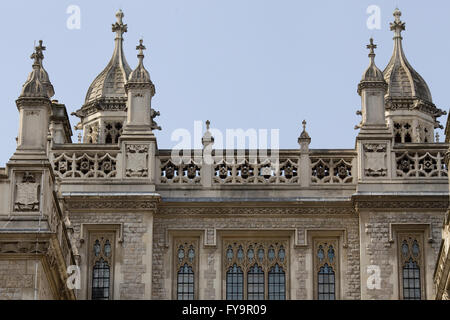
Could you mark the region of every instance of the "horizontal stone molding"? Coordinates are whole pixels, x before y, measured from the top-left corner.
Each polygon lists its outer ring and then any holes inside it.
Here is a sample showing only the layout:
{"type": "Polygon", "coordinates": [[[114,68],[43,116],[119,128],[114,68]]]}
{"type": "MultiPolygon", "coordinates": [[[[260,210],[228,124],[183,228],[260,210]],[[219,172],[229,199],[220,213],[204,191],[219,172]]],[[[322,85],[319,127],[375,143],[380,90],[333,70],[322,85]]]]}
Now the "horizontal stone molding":
{"type": "Polygon", "coordinates": [[[341,204],[337,206],[323,204],[314,206],[310,206],[303,204],[299,204],[295,206],[285,206],[281,203],[273,204],[274,203],[263,206],[259,203],[254,206],[249,205],[243,206],[234,205],[230,206],[224,206],[222,202],[219,207],[217,204],[210,204],[203,206],[199,205],[193,206],[188,203],[183,203],[176,206],[166,206],[163,202],[156,213],[159,215],[240,215],[311,215],[316,215],[320,214],[327,215],[350,215],[356,212],[349,201],[349,205],[344,206],[341,204]]]}
{"type": "Polygon", "coordinates": [[[122,210],[145,211],[156,211],[158,202],[160,201],[160,197],[156,195],[154,196],[146,196],[130,197],[122,196],[118,197],[104,196],[95,196],[91,197],[87,196],[73,197],[64,197],[64,201],[68,210],[71,211],[108,210],[122,210]]]}

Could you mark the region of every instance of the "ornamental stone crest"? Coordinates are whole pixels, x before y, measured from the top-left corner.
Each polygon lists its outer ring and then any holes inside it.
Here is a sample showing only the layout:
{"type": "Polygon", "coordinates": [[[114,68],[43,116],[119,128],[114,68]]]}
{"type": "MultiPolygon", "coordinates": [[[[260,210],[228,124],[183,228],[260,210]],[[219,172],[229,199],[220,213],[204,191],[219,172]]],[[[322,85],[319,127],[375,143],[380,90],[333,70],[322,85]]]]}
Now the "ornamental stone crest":
{"type": "Polygon", "coordinates": [[[38,194],[40,185],[36,181],[35,174],[29,172],[25,172],[22,177],[22,180],[16,184],[16,199],[14,203],[14,211],[39,211],[39,199],[38,194]]]}
{"type": "Polygon", "coordinates": [[[366,177],[383,177],[387,175],[386,160],[385,161],[386,155],[386,144],[364,144],[363,148],[365,156],[365,168],[364,172],[366,177]]]}
{"type": "Polygon", "coordinates": [[[147,161],[148,157],[148,149],[149,149],[148,145],[142,144],[130,144],[126,146],[126,155],[127,159],[126,166],[126,177],[148,177],[148,165],[147,161]]]}

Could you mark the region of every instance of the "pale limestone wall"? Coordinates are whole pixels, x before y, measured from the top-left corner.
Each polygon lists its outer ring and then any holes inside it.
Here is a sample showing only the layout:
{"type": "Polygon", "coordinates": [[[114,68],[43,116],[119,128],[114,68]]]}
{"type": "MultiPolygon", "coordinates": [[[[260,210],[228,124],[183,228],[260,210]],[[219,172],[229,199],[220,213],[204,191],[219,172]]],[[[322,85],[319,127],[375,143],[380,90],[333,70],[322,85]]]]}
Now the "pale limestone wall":
{"type": "MultiPolygon", "coordinates": [[[[0,300],[30,300],[34,299],[34,293],[36,269],[36,260],[16,259],[0,259],[0,300]]],[[[56,298],[52,295],[52,291],[45,272],[40,261],[38,263],[38,279],[37,283],[38,289],[38,300],[51,300],[56,298]]]]}
{"type": "MultiPolygon", "coordinates": [[[[151,255],[149,250],[151,250],[151,238],[152,230],[150,213],[127,213],[113,212],[101,213],[98,212],[94,213],[70,213],[71,222],[74,228],[74,235],[81,258],[81,274],[82,288],[78,295],[77,299],[87,299],[88,295],[88,281],[87,272],[92,272],[87,267],[87,249],[87,237],[85,243],[80,245],[81,224],[123,224],[123,244],[116,241],[115,248],[114,284],[113,297],[118,300],[137,299],[150,299],[151,287],[151,282],[149,277],[151,273],[151,255]]],[[[115,240],[119,240],[117,236],[115,240]]]]}
{"type": "MultiPolygon", "coordinates": [[[[341,241],[340,253],[341,285],[340,299],[360,299],[359,244],[359,236],[358,217],[354,215],[297,215],[278,217],[273,215],[253,217],[249,216],[230,217],[222,216],[213,217],[189,216],[173,216],[156,214],[154,218],[153,263],[153,299],[173,299],[173,253],[168,229],[181,229],[176,231],[178,236],[185,230],[198,230],[200,236],[199,285],[199,299],[223,299],[225,286],[222,267],[221,230],[217,231],[217,246],[204,246],[204,229],[233,229],[242,234],[238,229],[246,228],[253,229],[252,235],[265,232],[264,237],[270,238],[270,232],[278,236],[277,229],[288,230],[298,228],[299,240],[303,244],[295,246],[295,240],[294,231],[283,231],[282,235],[289,236],[290,245],[289,288],[288,299],[313,299],[313,272],[311,243],[304,245],[304,230],[313,229],[346,229],[348,236],[348,247],[343,249],[341,241]]],[[[207,243],[211,243],[210,235],[208,230],[207,243]]],[[[230,231],[222,231],[229,235],[230,231]]]]}
{"type": "Polygon", "coordinates": [[[431,224],[431,231],[432,243],[428,242],[428,232],[426,227],[424,236],[425,248],[425,276],[426,299],[434,299],[433,274],[440,246],[442,225],[444,216],[442,212],[380,212],[360,211],[361,257],[361,299],[400,299],[399,286],[398,259],[397,241],[394,233],[394,242],[390,243],[390,224],[394,224],[394,230],[396,224],[431,224]],[[381,275],[381,289],[367,289],[367,265],[376,265],[380,267],[381,275]]]}

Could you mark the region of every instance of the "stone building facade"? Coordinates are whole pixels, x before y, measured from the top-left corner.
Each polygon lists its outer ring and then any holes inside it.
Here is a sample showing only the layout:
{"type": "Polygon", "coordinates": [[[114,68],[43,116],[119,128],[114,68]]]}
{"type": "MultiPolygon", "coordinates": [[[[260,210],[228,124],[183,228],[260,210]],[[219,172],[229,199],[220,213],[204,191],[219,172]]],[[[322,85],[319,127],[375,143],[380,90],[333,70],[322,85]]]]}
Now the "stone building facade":
{"type": "Polygon", "coordinates": [[[434,105],[427,84],[408,62],[402,47],[402,32],[406,28],[397,9],[390,29],[395,33],[393,57],[383,72],[376,66],[373,39],[368,46],[370,62],[356,90],[361,97],[360,123],[354,149],[309,149],[311,140],[304,121],[296,150],[216,150],[208,121],[200,150],[166,150],[158,148],[154,131],[160,128],[154,119],[160,114],[150,106],[156,89],[144,65],[144,44],[139,42],[137,67],[133,70],[126,61],[123,50],[123,37],[127,29],[121,10],[113,27],[115,47],[111,60],[90,86],[84,104],[75,114],[81,120],[74,128],[82,131],[82,141],[73,144],[71,128],[65,105],[51,99],[54,90],[43,64],[45,46],[40,42],[32,56],[32,70],[16,103],[21,118],[16,151],[0,174],[0,299],[327,299],[431,299],[448,297],[448,215],[449,189],[446,157],[449,141],[439,142],[433,133],[440,125],[437,119],[446,113],[434,105]]]}

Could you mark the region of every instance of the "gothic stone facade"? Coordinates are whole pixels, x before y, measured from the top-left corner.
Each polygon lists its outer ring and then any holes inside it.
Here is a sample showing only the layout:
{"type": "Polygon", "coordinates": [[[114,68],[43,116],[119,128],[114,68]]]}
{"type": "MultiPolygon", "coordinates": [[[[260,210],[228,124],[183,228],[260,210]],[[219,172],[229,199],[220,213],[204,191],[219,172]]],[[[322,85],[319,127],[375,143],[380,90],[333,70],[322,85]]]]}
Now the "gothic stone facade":
{"type": "Polygon", "coordinates": [[[373,40],[368,44],[370,63],[358,86],[362,118],[354,149],[309,149],[311,138],[306,131],[306,122],[298,139],[299,148],[291,150],[227,150],[224,156],[215,148],[208,121],[200,150],[189,150],[180,161],[168,150],[159,149],[153,131],[160,128],[153,119],[160,113],[150,107],[155,88],[143,63],[145,48],[141,40],[138,46],[138,66],[132,71],[123,55],[123,35],[128,30],[120,10],[112,29],[115,34],[115,49],[110,62],[89,87],[85,103],[75,114],[81,119],[74,128],[83,132],[78,143],[72,143],[72,133],[65,105],[50,99],[55,92],[42,62],[45,48],[40,41],[32,56],[33,68],[16,103],[21,117],[17,149],[0,174],[0,299],[439,299],[449,297],[448,218],[449,187],[446,155],[450,140],[440,143],[433,130],[440,126],[437,118],[446,113],[434,106],[427,84],[407,61],[403,51],[401,32],[406,29],[396,9],[391,29],[394,33],[394,54],[384,72],[376,66],[373,40]],[[79,288],[69,285],[76,284],[73,265],[79,267],[79,288]]]}

